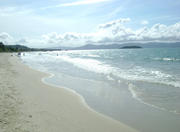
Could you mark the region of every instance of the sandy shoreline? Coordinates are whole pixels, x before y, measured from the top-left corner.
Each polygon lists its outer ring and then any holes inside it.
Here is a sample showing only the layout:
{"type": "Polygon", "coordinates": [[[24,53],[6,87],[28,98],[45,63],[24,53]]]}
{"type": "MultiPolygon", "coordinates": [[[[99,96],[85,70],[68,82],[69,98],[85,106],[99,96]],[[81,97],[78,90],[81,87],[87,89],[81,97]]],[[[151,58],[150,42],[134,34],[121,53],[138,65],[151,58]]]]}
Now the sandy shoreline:
{"type": "Polygon", "coordinates": [[[119,122],[97,113],[87,108],[79,96],[74,93],[64,89],[51,86],[42,83],[41,78],[49,75],[31,69],[24,65],[15,57],[10,56],[10,54],[0,54],[0,132],[38,132],[135,132],[137,131],[119,122]]]}

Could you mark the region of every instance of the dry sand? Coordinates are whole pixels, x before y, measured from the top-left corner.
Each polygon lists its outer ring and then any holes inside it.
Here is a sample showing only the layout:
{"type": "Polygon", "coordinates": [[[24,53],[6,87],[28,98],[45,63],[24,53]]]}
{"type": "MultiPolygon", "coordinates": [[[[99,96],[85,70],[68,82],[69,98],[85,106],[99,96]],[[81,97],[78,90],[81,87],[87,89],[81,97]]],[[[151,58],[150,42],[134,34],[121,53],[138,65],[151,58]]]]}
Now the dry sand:
{"type": "Polygon", "coordinates": [[[48,75],[31,69],[20,62],[19,58],[10,56],[10,54],[0,54],[0,132],[136,132],[136,130],[125,125],[108,117],[102,115],[88,108],[82,100],[80,96],[70,91],[63,88],[55,87],[42,83],[41,79],[46,76],[47,77],[48,75]]]}

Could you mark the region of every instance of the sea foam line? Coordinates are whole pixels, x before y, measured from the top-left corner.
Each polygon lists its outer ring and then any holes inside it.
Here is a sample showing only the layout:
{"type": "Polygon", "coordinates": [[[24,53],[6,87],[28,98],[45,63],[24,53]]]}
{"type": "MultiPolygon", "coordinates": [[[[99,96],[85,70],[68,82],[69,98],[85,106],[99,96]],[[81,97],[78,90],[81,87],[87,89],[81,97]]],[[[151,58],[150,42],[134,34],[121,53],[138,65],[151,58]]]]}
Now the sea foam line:
{"type": "Polygon", "coordinates": [[[176,112],[178,111],[172,110],[168,110],[162,107],[159,107],[150,103],[148,103],[144,101],[140,98],[139,99],[137,92],[133,89],[135,89],[135,85],[131,84],[133,83],[128,83],[128,89],[132,95],[133,98],[142,103],[150,107],[152,107],[160,110],[169,112],[180,115],[180,113],[176,112]]]}

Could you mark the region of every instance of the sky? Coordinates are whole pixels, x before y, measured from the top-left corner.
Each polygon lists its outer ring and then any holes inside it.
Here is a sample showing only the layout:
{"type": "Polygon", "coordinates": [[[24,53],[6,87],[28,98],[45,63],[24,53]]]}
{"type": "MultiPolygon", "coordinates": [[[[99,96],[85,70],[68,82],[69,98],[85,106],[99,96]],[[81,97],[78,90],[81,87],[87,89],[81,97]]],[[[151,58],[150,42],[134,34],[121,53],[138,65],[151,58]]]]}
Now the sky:
{"type": "Polygon", "coordinates": [[[68,47],[72,47],[81,46],[87,44],[108,44],[117,43],[119,44],[133,42],[139,42],[143,43],[150,42],[180,42],[180,0],[115,0],[12,0],[0,0],[0,41],[6,44],[20,44],[32,47],[59,47],[63,46],[68,47]]]}

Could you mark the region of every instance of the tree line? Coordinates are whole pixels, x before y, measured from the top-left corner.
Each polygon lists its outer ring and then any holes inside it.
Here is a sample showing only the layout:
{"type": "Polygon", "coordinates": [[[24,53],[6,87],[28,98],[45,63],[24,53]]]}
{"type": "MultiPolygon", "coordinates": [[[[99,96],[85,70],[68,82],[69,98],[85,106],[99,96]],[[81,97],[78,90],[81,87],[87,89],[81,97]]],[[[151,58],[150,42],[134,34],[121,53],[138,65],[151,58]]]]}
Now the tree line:
{"type": "Polygon", "coordinates": [[[0,52],[21,52],[36,51],[58,51],[56,50],[61,51],[61,49],[56,49],[48,48],[50,49],[46,48],[30,48],[26,46],[22,45],[4,45],[3,42],[0,42],[0,52]]]}
{"type": "Polygon", "coordinates": [[[34,50],[25,46],[19,45],[4,45],[3,42],[0,42],[0,52],[18,52],[27,51],[31,51],[34,50]]]}

